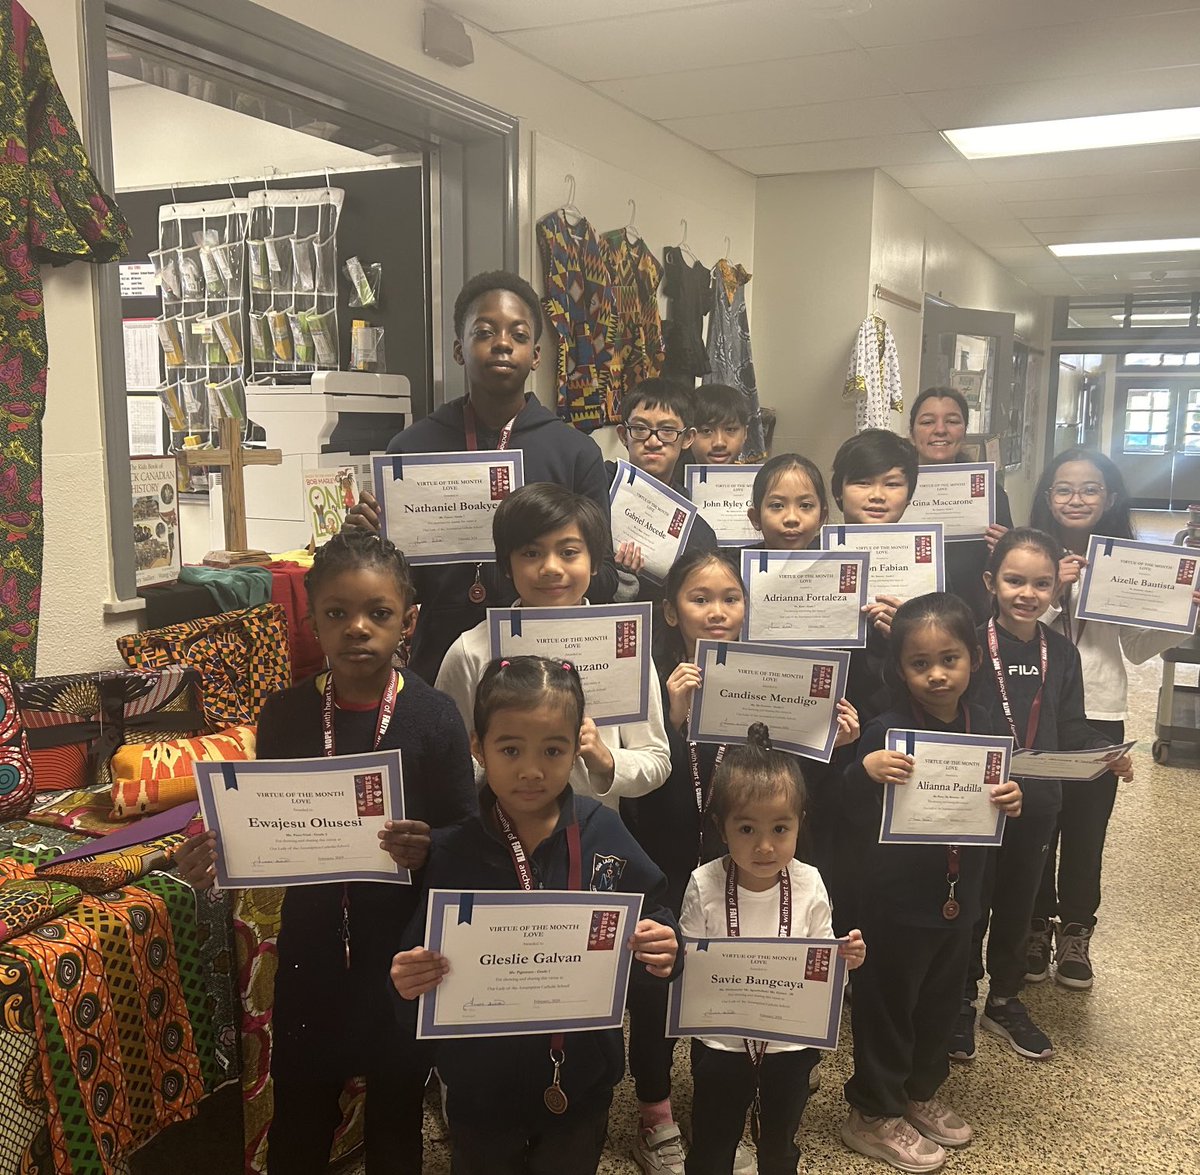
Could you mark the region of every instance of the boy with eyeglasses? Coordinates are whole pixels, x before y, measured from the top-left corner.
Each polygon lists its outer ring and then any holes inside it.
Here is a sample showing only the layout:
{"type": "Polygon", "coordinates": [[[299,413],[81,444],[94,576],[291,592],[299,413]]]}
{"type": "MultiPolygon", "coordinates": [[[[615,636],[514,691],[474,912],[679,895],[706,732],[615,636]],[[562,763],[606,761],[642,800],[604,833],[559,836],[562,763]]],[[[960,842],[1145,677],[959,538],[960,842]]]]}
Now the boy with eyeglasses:
{"type": "MultiPolygon", "coordinates": [[[[666,485],[678,490],[676,471],[683,454],[692,444],[696,429],[689,424],[694,410],[693,392],[684,385],[658,377],[643,381],[625,393],[621,401],[622,421],[617,430],[630,464],[666,485]]],[[[640,547],[631,541],[619,545],[615,559],[621,581],[614,598],[618,603],[635,600],[659,603],[663,597],[663,587],[641,575],[644,561],[640,547]]],[[[713,528],[697,514],[684,550],[716,550],[717,542],[713,528]]],[[[608,461],[606,467],[610,484],[616,473],[616,462],[608,461]]]]}

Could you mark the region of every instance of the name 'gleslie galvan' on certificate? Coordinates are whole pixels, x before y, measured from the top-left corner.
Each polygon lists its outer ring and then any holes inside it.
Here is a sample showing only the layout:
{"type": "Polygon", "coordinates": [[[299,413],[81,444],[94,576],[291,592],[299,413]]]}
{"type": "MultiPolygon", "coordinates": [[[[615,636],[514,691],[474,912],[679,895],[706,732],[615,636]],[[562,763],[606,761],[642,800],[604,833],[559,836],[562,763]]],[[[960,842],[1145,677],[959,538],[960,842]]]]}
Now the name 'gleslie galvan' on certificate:
{"type": "Polygon", "coordinates": [[[1190,548],[1091,535],[1086,555],[1087,563],[1080,578],[1076,619],[1137,626],[1182,634],[1195,632],[1198,608],[1192,597],[1200,574],[1200,551],[1190,548]]]}
{"type": "Polygon", "coordinates": [[[647,721],[651,688],[659,688],[651,667],[650,643],[652,607],[648,602],[556,608],[525,608],[489,609],[487,616],[491,657],[538,656],[571,663],[580,675],[586,701],[586,714],[598,725],[615,725],[647,721]]]}
{"type": "Polygon", "coordinates": [[[946,844],[999,846],[1003,837],[1006,815],[991,802],[991,788],[1008,780],[1014,741],[1009,737],[914,730],[888,729],[886,736],[886,749],[913,756],[915,765],[907,783],[885,785],[879,842],[885,844],[946,844]]]}
{"type": "Polygon", "coordinates": [[[689,739],[700,742],[746,744],[748,727],[758,722],[767,723],[775,748],[829,762],[837,736],[837,701],[844,696],[851,654],[841,650],[808,650],[764,643],[697,641],[695,657],[701,672],[701,683],[694,694],[689,722],[689,739]]]}
{"type": "Polygon", "coordinates": [[[495,561],[491,524],[496,508],[509,494],[523,485],[523,452],[519,449],[508,450],[385,455],[372,458],[374,489],[380,512],[380,531],[403,551],[412,565],[495,561]]]}
{"type": "Polygon", "coordinates": [[[684,939],[685,965],[679,977],[672,982],[669,995],[667,1037],[724,1036],[836,1050],[845,985],[845,961],[838,955],[838,940],[736,937],[698,940],[684,939]]]}
{"type": "Polygon", "coordinates": [[[438,986],[420,998],[416,1036],[420,1039],[534,1034],[616,1028],[622,1024],[631,964],[636,965],[627,944],[640,916],[643,894],[590,891],[465,891],[434,889],[430,890],[425,946],[444,955],[450,968],[438,986]]]}

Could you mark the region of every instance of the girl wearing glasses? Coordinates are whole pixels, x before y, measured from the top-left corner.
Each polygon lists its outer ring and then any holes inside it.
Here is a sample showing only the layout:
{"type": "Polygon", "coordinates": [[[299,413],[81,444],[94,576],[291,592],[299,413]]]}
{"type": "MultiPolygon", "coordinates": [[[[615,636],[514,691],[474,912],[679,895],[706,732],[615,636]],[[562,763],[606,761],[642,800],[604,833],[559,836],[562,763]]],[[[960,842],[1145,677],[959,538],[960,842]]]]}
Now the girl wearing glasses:
{"type": "MultiPolygon", "coordinates": [[[[1115,744],[1124,741],[1128,688],[1125,660],[1138,665],[1180,643],[1179,635],[1132,626],[1080,621],[1074,617],[1073,587],[1086,563],[1085,553],[1092,534],[1123,539],[1134,539],[1126,483],[1116,465],[1103,454],[1086,448],[1074,448],[1057,455],[1043,473],[1035,492],[1030,525],[1054,536],[1066,550],[1059,567],[1058,599],[1042,619],[1065,634],[1078,646],[1085,685],[1084,709],[1089,724],[1115,744]]],[[[1101,864],[1106,831],[1116,796],[1118,778],[1110,772],[1092,782],[1064,781],[1057,844],[1052,841],[1031,925],[1026,980],[1044,981],[1050,973],[1052,936],[1057,983],[1074,990],[1091,989],[1094,978],[1088,950],[1101,898],[1101,864]]]]}

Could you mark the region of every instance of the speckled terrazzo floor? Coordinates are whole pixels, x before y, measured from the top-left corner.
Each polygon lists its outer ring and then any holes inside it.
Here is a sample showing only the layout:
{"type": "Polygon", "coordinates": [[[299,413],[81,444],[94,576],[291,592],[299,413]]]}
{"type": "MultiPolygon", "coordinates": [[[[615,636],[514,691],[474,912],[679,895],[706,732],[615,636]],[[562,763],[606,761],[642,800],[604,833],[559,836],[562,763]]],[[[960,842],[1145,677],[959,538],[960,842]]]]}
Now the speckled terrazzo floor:
{"type": "MultiPolygon", "coordinates": [[[[1111,825],[1105,859],[1104,900],[1091,954],[1098,978],[1091,993],[1070,992],[1051,981],[1027,988],[1025,998],[1035,1019],[1052,1037],[1058,1054],[1047,1063],[1023,1060],[996,1038],[980,1032],[975,1063],[954,1068],[942,1094],[977,1128],[973,1145],[951,1156],[945,1170],[1010,1175],[1045,1171],[1061,1175],[1100,1175],[1117,1172],[1151,1175],[1192,1175],[1200,1171],[1200,985],[1195,946],[1200,924],[1200,756],[1175,747],[1170,766],[1156,766],[1150,755],[1161,661],[1131,669],[1131,718],[1128,737],[1137,738],[1135,782],[1122,787],[1111,825]]],[[[851,1059],[846,1024],[840,1049],[822,1064],[823,1087],[810,1101],[801,1132],[802,1172],[885,1172],[891,1168],[847,1151],[836,1134],[845,1110],[840,1091],[851,1059]]],[[[636,1109],[629,1079],[617,1089],[601,1174],[633,1175],[640,1170],[628,1155],[636,1109]]],[[[429,1175],[449,1173],[448,1148],[433,1117],[429,1119],[426,1170],[429,1175]]],[[[674,1105],[685,1126],[690,1112],[690,1079],[679,1048],[674,1105]]],[[[1181,666],[1177,681],[1196,684],[1196,668],[1181,666]]],[[[1175,529],[1162,526],[1161,538],[1172,538],[1175,529]]]]}

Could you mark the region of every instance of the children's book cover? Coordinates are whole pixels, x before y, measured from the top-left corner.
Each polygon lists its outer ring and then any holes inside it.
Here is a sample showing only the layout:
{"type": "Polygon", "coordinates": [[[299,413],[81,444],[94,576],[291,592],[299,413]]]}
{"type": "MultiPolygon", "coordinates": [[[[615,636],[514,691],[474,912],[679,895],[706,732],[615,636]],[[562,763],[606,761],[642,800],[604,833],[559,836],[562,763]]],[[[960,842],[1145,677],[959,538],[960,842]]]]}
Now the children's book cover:
{"type": "Polygon", "coordinates": [[[355,469],[349,466],[334,468],[304,469],[303,474],[303,488],[305,504],[305,516],[309,521],[315,545],[321,546],[342,529],[348,511],[358,500],[358,483],[355,469]]]}
{"type": "Polygon", "coordinates": [[[179,521],[177,494],[177,468],[174,456],[131,457],[132,504],[136,581],[138,587],[175,582],[179,578],[180,564],[179,521]]]}

